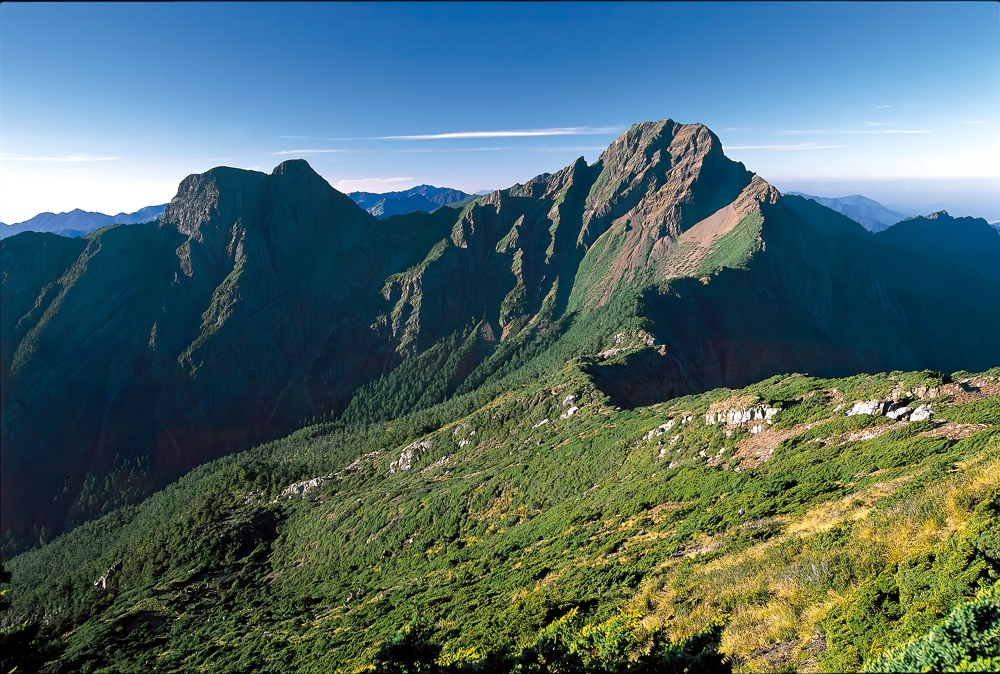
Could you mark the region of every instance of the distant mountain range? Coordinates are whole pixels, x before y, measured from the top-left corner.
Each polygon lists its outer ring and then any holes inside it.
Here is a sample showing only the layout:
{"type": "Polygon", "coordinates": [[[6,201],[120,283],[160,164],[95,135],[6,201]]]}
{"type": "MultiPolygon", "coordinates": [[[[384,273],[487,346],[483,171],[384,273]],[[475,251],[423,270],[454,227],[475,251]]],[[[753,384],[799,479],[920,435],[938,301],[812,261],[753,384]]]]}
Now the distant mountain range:
{"type": "Polygon", "coordinates": [[[834,198],[828,198],[815,196],[797,192],[786,193],[812,200],[835,211],[839,212],[857,222],[872,232],[880,232],[908,217],[908,216],[891,210],[882,204],[878,202],[860,195],[856,195],[834,198]]]}
{"type": "Polygon", "coordinates": [[[112,216],[97,212],[90,212],[79,209],[64,213],[41,213],[26,221],[9,225],[0,222],[0,239],[26,231],[47,232],[70,237],[76,237],[84,235],[111,224],[136,224],[156,220],[165,209],[166,204],[143,207],[132,213],[122,213],[112,216]]]}
{"type": "Polygon", "coordinates": [[[399,215],[417,211],[431,212],[445,205],[463,201],[473,196],[452,188],[442,188],[429,185],[420,185],[409,190],[384,193],[354,192],[347,194],[352,200],[377,218],[384,219],[394,215],[399,215]]]}

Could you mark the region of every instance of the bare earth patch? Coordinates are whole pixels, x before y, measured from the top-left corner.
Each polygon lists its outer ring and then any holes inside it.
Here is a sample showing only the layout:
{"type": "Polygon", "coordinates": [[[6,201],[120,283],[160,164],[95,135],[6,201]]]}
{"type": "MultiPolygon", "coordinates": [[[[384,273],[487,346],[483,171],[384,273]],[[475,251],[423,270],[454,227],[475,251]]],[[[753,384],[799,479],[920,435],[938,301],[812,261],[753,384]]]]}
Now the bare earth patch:
{"type": "Polygon", "coordinates": [[[987,377],[975,377],[968,380],[963,380],[957,384],[947,385],[943,388],[954,397],[954,403],[959,404],[984,399],[991,396],[1000,394],[1000,381],[995,381],[987,377]]]}
{"type": "Polygon", "coordinates": [[[944,437],[951,440],[962,440],[979,431],[990,427],[988,424],[963,424],[950,422],[939,426],[932,430],[922,432],[917,435],[927,437],[944,437]]]}
{"type": "Polygon", "coordinates": [[[902,421],[893,424],[883,425],[842,434],[839,437],[842,442],[848,442],[868,440],[876,438],[890,431],[906,427],[908,422],[902,421]]]}
{"type": "Polygon", "coordinates": [[[810,429],[816,425],[830,421],[826,419],[817,422],[800,424],[790,429],[780,430],[768,428],[737,443],[730,463],[730,467],[738,467],[742,470],[756,468],[766,462],[780,442],[810,429]]]}

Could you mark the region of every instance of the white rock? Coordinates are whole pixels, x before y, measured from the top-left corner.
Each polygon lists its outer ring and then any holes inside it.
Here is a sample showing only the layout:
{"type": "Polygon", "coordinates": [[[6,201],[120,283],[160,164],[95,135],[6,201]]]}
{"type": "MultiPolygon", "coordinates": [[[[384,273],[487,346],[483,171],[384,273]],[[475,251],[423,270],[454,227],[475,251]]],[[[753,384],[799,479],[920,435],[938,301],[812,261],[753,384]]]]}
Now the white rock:
{"type": "Polygon", "coordinates": [[[429,449],[431,444],[428,439],[423,441],[417,441],[409,445],[402,450],[399,459],[390,463],[388,474],[393,474],[398,471],[405,471],[411,468],[420,451],[429,449]]]}
{"type": "Polygon", "coordinates": [[[928,420],[934,413],[930,404],[926,405],[922,404],[913,411],[910,416],[910,421],[919,421],[928,420]]]}
{"type": "Polygon", "coordinates": [[[885,416],[892,419],[897,420],[904,418],[912,412],[911,408],[903,406],[903,407],[888,411],[885,416]]]}
{"type": "Polygon", "coordinates": [[[670,420],[664,424],[662,424],[651,430],[643,437],[643,441],[648,441],[663,434],[674,426],[675,422],[674,420],[670,420]]]}
{"type": "Polygon", "coordinates": [[[861,401],[857,402],[846,412],[846,416],[863,415],[881,415],[883,410],[883,403],[879,400],[871,400],[867,401],[861,401]]]}
{"type": "Polygon", "coordinates": [[[572,416],[580,409],[576,406],[572,406],[564,413],[559,417],[562,419],[566,419],[572,416]]]}
{"type": "Polygon", "coordinates": [[[283,490],[282,495],[287,495],[290,497],[294,495],[302,495],[312,488],[321,485],[324,480],[323,476],[299,482],[290,485],[283,490]]]}

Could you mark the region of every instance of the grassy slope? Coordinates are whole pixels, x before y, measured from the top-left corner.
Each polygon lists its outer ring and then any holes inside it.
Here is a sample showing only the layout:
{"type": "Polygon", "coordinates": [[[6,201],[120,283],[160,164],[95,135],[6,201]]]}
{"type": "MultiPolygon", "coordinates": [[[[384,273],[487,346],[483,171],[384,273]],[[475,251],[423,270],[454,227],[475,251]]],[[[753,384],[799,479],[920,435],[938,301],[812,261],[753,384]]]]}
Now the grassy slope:
{"type": "Polygon", "coordinates": [[[575,608],[588,624],[605,624],[623,615],[644,628],[661,627],[672,639],[692,635],[722,616],[731,616],[722,634],[722,650],[739,670],[773,670],[780,667],[850,669],[924,633],[957,605],[997,578],[997,516],[1000,476],[1000,399],[996,396],[956,407],[939,400],[939,418],[974,426],[962,441],[929,434],[934,422],[913,422],[869,440],[849,440],[848,433],[886,427],[886,417],[844,416],[838,402],[886,395],[902,379],[910,389],[932,374],[878,375],[831,381],[798,376],[775,377],[741,392],[784,407],[775,424],[789,435],[758,468],[728,457],[750,434],[703,424],[707,405],[731,396],[725,389],[629,411],[616,411],[583,371],[593,365],[574,361],[557,373],[489,398],[479,393],[378,427],[311,427],[278,442],[203,466],[137,508],[120,510],[11,561],[14,607],[4,621],[29,619],[41,626],[32,652],[67,669],[261,671],[353,671],[370,663],[376,650],[394,631],[418,618],[429,624],[447,662],[471,661],[504,647],[517,651],[531,644],[538,632],[575,608]],[[409,470],[389,472],[409,442],[430,429],[409,470]],[[303,495],[281,494],[287,484],[321,475],[326,480],[303,495]],[[118,560],[123,564],[102,589],[92,583],[118,560]],[[670,432],[645,442],[645,433],[672,418],[670,432]],[[580,411],[564,420],[566,395],[575,395],[580,411]]]}

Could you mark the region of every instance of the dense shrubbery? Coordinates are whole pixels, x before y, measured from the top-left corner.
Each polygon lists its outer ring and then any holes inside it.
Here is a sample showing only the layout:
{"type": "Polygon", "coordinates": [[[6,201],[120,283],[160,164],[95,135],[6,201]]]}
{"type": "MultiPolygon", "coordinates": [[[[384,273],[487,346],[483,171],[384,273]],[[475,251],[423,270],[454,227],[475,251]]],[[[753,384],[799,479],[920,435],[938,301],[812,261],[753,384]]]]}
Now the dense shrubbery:
{"type": "Polygon", "coordinates": [[[868,672],[933,671],[950,672],[995,672],[1000,670],[1000,583],[995,583],[980,591],[974,599],[960,605],[952,611],[944,622],[932,628],[927,634],[912,641],[904,646],[889,651],[864,668],[868,672]]]}
{"type": "Polygon", "coordinates": [[[545,674],[638,674],[643,673],[678,674],[695,671],[710,674],[732,672],[732,667],[718,651],[722,631],[727,618],[718,618],[697,634],[675,641],[668,640],[662,628],[648,630],[642,627],[639,614],[622,613],[596,625],[582,625],[576,608],[539,631],[532,644],[517,653],[508,645],[481,656],[473,648],[441,659],[442,646],[433,643],[431,630],[423,625],[409,625],[391,636],[375,653],[372,671],[382,674],[408,674],[420,672],[439,674],[466,672],[517,672],[545,674]]]}
{"type": "MultiPolygon", "coordinates": [[[[742,447],[763,437],[703,422],[709,406],[735,395],[726,389],[618,412],[586,373],[594,364],[575,360],[560,369],[550,363],[523,381],[520,374],[391,421],[367,425],[319,424],[267,445],[202,466],[137,507],[121,508],[13,561],[12,607],[3,616],[6,649],[67,670],[333,671],[375,666],[387,671],[425,671],[400,656],[422,643],[422,662],[440,671],[663,671],[671,662],[698,670],[732,665],[742,670],[813,667],[856,668],[926,632],[996,577],[1000,428],[980,420],[961,441],[938,434],[934,421],[895,425],[885,417],[844,416],[832,391],[853,391],[864,400],[908,377],[917,384],[934,379],[927,373],[862,376],[841,380],[778,376],[736,393],[782,407],[774,427],[797,429],[752,469],[742,447]],[[282,492],[293,482],[323,477],[304,494],[282,492]],[[669,431],[646,437],[672,420],[669,431]],[[410,469],[397,469],[409,451],[410,469]]],[[[938,403],[939,415],[982,420],[997,397],[958,406],[938,403]]]]}

